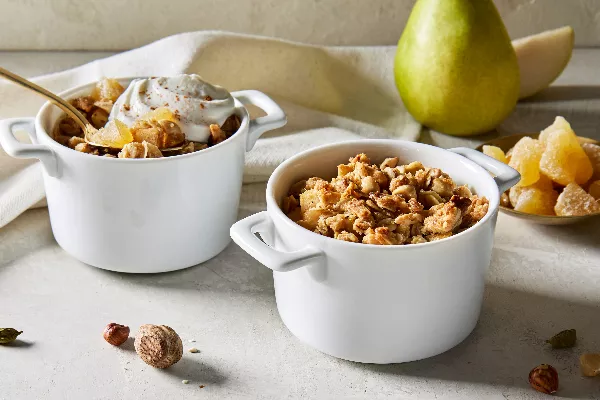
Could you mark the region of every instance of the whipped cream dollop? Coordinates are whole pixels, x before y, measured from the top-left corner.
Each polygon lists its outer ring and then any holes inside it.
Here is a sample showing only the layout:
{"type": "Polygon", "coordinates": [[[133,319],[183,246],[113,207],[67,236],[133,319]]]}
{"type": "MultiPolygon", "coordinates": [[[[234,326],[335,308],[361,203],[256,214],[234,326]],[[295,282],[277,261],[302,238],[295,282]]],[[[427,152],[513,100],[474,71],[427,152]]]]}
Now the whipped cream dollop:
{"type": "Polygon", "coordinates": [[[118,119],[131,127],[136,119],[159,107],[167,107],[180,118],[180,127],[188,140],[200,142],[207,142],[210,135],[209,124],[223,125],[226,119],[234,113],[234,99],[226,89],[206,82],[199,76],[193,74],[184,74],[171,77],[162,77],[139,79],[133,80],[115,103],[108,120],[118,119]]]}

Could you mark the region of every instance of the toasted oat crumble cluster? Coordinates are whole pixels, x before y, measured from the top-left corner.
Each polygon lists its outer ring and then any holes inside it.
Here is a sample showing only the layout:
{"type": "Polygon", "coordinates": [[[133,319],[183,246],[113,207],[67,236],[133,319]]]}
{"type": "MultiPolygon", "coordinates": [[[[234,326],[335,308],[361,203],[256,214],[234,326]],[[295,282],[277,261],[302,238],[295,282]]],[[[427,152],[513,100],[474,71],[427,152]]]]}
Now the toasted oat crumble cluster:
{"type": "Polygon", "coordinates": [[[489,203],[487,198],[474,195],[467,186],[457,186],[449,176],[439,169],[425,167],[419,162],[398,166],[399,159],[395,157],[385,159],[380,166],[374,165],[366,154],[358,154],[346,164],[338,165],[338,175],[329,182],[316,176],[293,184],[281,207],[288,217],[303,227],[322,235],[349,242],[382,245],[398,245],[424,243],[447,238],[472,226],[484,217],[488,211],[489,203]]]}
{"type": "MultiPolygon", "coordinates": [[[[154,108],[150,113],[140,118],[130,127],[117,120],[108,122],[109,115],[115,102],[125,89],[114,79],[106,78],[98,82],[90,95],[74,98],[70,103],[85,116],[91,124],[90,130],[83,131],[73,119],[65,115],[58,123],[54,132],[54,139],[59,143],[77,151],[100,156],[115,158],[155,158],[175,156],[199,151],[224,141],[234,134],[240,126],[240,118],[236,115],[231,115],[221,126],[214,124],[209,125],[210,133],[208,143],[201,143],[186,140],[185,134],[179,126],[179,115],[165,107],[154,108]]],[[[208,95],[206,101],[212,100],[208,95]]]]}

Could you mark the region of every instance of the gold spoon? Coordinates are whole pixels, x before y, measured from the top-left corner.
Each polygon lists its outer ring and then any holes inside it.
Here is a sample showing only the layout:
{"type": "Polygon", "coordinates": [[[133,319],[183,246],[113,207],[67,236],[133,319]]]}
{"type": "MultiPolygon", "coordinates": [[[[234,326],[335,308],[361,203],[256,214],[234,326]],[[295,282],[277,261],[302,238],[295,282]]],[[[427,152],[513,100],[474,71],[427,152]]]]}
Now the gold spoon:
{"type": "Polygon", "coordinates": [[[69,102],[28,80],[1,67],[0,68],[0,76],[1,76],[30,90],[46,98],[61,109],[70,117],[76,121],[76,122],[82,129],[85,132],[88,127],[92,127],[88,120],[73,106],[69,102]]]}

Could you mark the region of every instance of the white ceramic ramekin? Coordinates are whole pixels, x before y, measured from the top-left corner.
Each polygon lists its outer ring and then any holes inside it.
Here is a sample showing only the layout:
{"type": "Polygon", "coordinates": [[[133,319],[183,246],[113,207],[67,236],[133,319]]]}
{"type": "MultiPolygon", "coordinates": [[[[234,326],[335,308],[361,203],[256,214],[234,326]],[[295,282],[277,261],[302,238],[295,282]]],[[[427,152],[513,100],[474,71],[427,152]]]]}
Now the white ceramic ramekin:
{"type": "MultiPolygon", "coordinates": [[[[250,150],[262,133],[285,125],[286,117],[281,108],[263,93],[256,91],[234,92],[236,111],[242,122],[238,132],[222,143],[201,151],[175,157],[152,159],[123,159],[94,156],[75,151],[56,142],[49,135],[62,111],[46,102],[35,118],[17,118],[0,121],[0,144],[9,155],[20,158],[38,158],[42,162],[45,188],[53,233],[59,245],[77,259],[93,266],[114,271],[134,273],[152,273],[176,270],[192,266],[212,258],[223,250],[229,242],[229,228],[236,220],[243,175],[245,152],[250,150]],[[246,104],[256,105],[266,112],[266,116],[250,120],[246,104]],[[27,131],[33,144],[21,143],[14,138],[14,131],[19,128],[27,131]]],[[[66,99],[90,94],[93,83],[60,93],[66,99]]],[[[131,79],[121,79],[121,83],[126,86],[131,79]]]]}
{"type": "Polygon", "coordinates": [[[368,363],[391,363],[411,361],[436,355],[453,347],[466,338],[476,325],[482,304],[484,277],[490,261],[499,202],[499,194],[518,182],[520,176],[514,169],[474,150],[463,148],[447,150],[423,144],[394,140],[362,140],[323,146],[302,153],[282,163],[270,177],[266,192],[267,210],[239,221],[231,229],[231,235],[235,242],[257,260],[273,270],[277,307],[284,323],[295,336],[319,350],[339,358],[368,363]],[[312,176],[327,178],[335,176],[338,164],[346,163],[350,157],[363,152],[375,161],[394,156],[400,157],[401,163],[420,161],[427,166],[440,168],[460,184],[467,184],[479,195],[486,196],[490,201],[488,214],[472,228],[446,239],[428,243],[402,246],[381,246],[344,242],[316,234],[297,225],[282,212],[279,205],[293,183],[312,176]],[[254,234],[259,233],[264,242],[254,234]]]}

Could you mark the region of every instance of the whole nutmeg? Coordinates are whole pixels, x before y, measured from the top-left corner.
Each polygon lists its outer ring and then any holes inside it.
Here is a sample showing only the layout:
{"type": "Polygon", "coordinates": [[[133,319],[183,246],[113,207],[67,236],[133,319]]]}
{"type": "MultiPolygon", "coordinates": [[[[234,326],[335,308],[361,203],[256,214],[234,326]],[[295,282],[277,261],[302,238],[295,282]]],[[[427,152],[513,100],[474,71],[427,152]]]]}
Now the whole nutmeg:
{"type": "Polygon", "coordinates": [[[141,326],[135,338],[134,344],[137,354],[141,357],[143,361],[152,366],[158,368],[166,368],[176,363],[182,358],[183,352],[183,347],[181,339],[177,333],[170,327],[163,325],[155,325],[147,324],[141,326]]]}
{"type": "Polygon", "coordinates": [[[543,393],[549,394],[553,394],[558,390],[559,384],[558,374],[555,368],[550,365],[546,364],[541,364],[530,371],[529,376],[529,382],[532,387],[536,390],[543,393]]]}
{"type": "Polygon", "coordinates": [[[129,338],[130,328],[126,326],[115,323],[110,323],[105,327],[103,334],[104,339],[109,343],[115,346],[119,346],[125,342],[129,338]]]}

